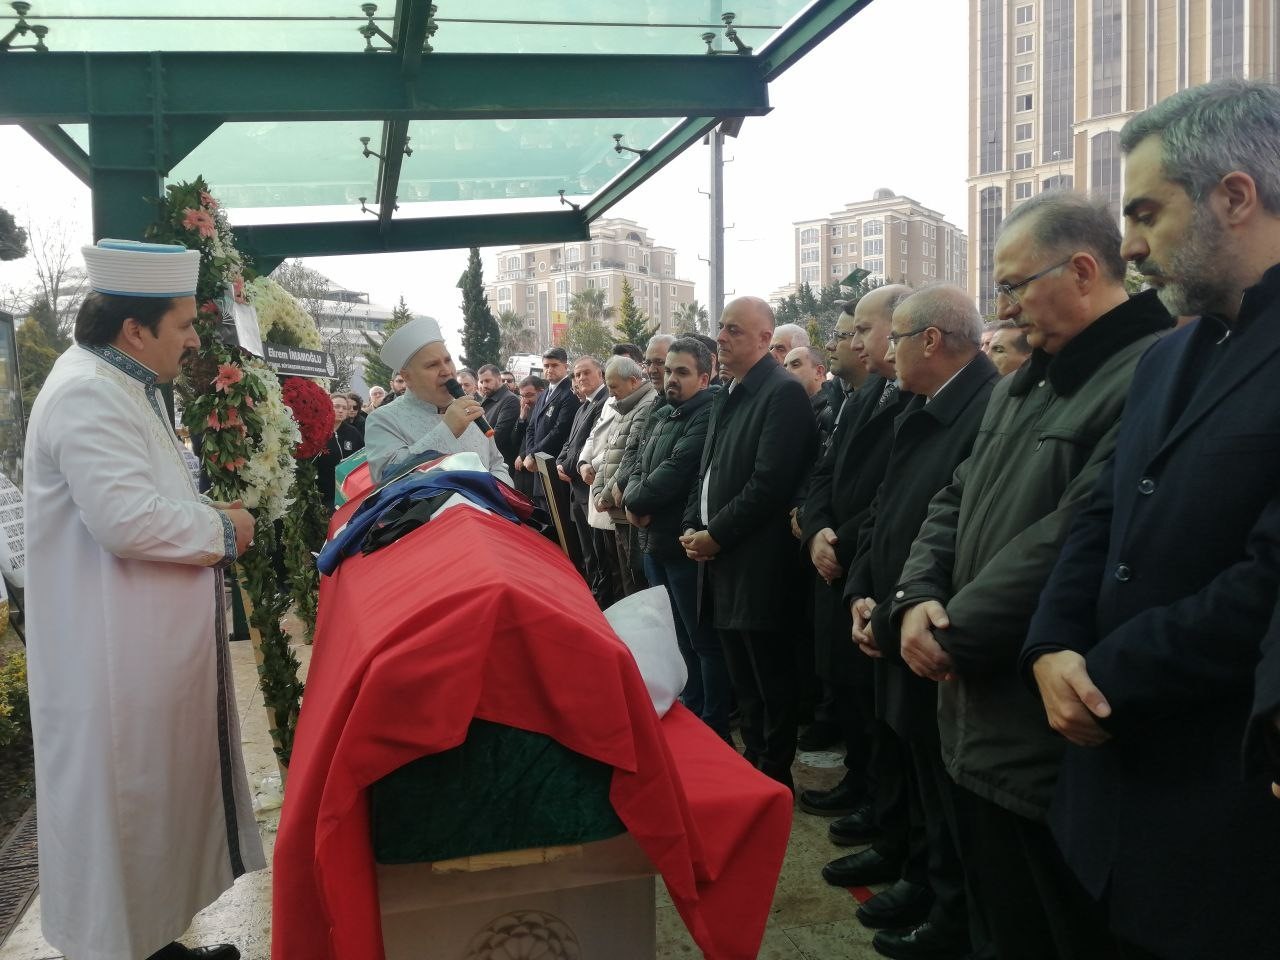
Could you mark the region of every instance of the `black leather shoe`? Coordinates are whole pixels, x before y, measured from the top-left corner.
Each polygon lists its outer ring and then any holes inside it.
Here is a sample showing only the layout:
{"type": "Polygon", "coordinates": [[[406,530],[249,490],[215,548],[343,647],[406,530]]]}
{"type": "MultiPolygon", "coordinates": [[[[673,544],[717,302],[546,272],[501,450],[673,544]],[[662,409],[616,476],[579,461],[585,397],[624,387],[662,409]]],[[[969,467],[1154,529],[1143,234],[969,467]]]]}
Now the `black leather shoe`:
{"type": "Polygon", "coordinates": [[[859,852],[831,861],[822,868],[822,877],[831,885],[843,887],[865,886],[895,881],[899,878],[901,871],[901,864],[885,858],[873,848],[868,848],[859,852]]]}
{"type": "Polygon", "coordinates": [[[191,948],[174,941],[161,950],[151,955],[147,960],[240,960],[241,953],[234,945],[226,944],[218,944],[191,948]]]}
{"type": "Polygon", "coordinates": [[[799,805],[802,810],[813,815],[825,817],[842,817],[853,813],[864,800],[865,789],[847,778],[830,790],[818,790],[810,789],[802,791],[799,797],[799,805]]]}
{"type": "Polygon", "coordinates": [[[854,915],[863,926],[874,929],[889,928],[911,928],[927,919],[933,900],[932,892],[927,886],[904,880],[899,880],[861,905],[854,915]]]}
{"type": "Polygon", "coordinates": [[[926,921],[911,929],[903,931],[882,930],[874,935],[872,947],[881,955],[899,960],[964,960],[970,950],[966,936],[945,933],[930,922],[926,921]]]}
{"type": "Polygon", "coordinates": [[[882,834],[882,830],[876,822],[873,808],[869,802],[865,802],[854,811],[833,821],[828,828],[829,839],[838,846],[855,846],[870,843],[882,834]]]}
{"type": "Polygon", "coordinates": [[[841,741],[841,732],[834,722],[819,720],[811,724],[802,732],[797,741],[797,748],[802,751],[820,751],[836,745],[841,741]]]}

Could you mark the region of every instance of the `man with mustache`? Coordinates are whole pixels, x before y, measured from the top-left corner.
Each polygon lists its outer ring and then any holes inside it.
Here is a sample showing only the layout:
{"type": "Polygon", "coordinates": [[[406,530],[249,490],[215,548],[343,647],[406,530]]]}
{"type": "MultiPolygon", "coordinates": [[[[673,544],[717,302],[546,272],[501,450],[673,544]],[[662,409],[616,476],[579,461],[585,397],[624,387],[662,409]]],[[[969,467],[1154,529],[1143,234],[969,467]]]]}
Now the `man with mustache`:
{"type": "Polygon", "coordinates": [[[1275,956],[1280,939],[1280,859],[1280,816],[1265,771],[1239,769],[1240,744],[1252,706],[1254,673],[1280,585],[1280,320],[1280,90],[1270,84],[1232,80],[1184,90],[1129,120],[1120,134],[1126,159],[1124,255],[1148,278],[1171,313],[1201,317],[1155,345],[1136,368],[1114,457],[1074,525],[1028,634],[1021,666],[1039,690],[1050,725],[1068,741],[1049,822],[1068,863],[1093,897],[1101,899],[1128,956],[1169,960],[1275,956]]]}

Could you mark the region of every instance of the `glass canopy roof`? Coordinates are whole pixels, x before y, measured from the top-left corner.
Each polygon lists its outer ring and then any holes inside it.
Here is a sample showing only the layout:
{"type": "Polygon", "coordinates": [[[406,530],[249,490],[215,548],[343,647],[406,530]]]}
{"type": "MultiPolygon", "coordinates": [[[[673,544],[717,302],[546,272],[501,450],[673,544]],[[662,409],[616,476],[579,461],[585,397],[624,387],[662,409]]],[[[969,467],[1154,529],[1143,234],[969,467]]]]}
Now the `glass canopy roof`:
{"type": "MultiPolygon", "coordinates": [[[[605,3],[595,0],[436,0],[438,30],[430,45],[437,52],[526,53],[696,54],[706,52],[703,32],[716,31],[718,46],[724,46],[722,13],[733,11],[733,25],[746,45],[757,49],[808,4],[808,0],[640,0],[626,4],[605,3]]],[[[369,22],[358,0],[135,0],[33,0],[26,20],[50,28],[44,43],[53,51],[87,51],[214,50],[354,52],[365,49],[366,41],[356,30],[369,22]]],[[[373,22],[388,34],[393,34],[396,0],[381,0],[373,22]]],[[[7,9],[0,12],[0,24],[12,16],[7,9]]],[[[385,42],[374,36],[372,46],[385,47],[385,42]]]]}

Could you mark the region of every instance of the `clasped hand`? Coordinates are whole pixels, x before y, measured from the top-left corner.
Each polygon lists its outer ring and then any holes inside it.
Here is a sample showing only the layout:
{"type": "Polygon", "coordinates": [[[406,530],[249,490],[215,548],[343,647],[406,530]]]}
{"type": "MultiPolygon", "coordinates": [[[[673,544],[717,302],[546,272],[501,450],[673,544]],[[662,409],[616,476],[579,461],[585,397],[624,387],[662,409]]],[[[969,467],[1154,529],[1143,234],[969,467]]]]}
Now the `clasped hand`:
{"type": "Polygon", "coordinates": [[[679,539],[689,558],[698,561],[707,561],[713,559],[720,551],[720,547],[707,530],[696,531],[689,527],[679,539]]]}
{"type": "Polygon", "coordinates": [[[949,618],[942,604],[933,600],[927,600],[911,607],[903,616],[900,630],[901,654],[908,667],[919,676],[938,682],[955,679],[955,667],[950,655],[939,645],[933,633],[933,629],[944,629],[950,626],[949,618]]]}
{"type": "Polygon", "coordinates": [[[863,654],[873,658],[881,658],[883,654],[876,642],[870,620],[872,614],[877,604],[873,598],[862,598],[851,602],[852,630],[852,638],[863,654]]]}
{"type": "Polygon", "coordinates": [[[1096,719],[1110,716],[1111,708],[1101,691],[1094,685],[1088,674],[1084,657],[1075,651],[1064,650],[1041,655],[1033,664],[1033,673],[1043,701],[1050,726],[1071,742],[1080,746],[1097,746],[1111,738],[1099,724],[1096,719]]]}
{"type": "Polygon", "coordinates": [[[834,547],[839,542],[835,531],[828,527],[817,532],[810,541],[809,554],[812,562],[819,574],[828,585],[843,576],[844,572],[842,567],[837,558],[834,547]]]}

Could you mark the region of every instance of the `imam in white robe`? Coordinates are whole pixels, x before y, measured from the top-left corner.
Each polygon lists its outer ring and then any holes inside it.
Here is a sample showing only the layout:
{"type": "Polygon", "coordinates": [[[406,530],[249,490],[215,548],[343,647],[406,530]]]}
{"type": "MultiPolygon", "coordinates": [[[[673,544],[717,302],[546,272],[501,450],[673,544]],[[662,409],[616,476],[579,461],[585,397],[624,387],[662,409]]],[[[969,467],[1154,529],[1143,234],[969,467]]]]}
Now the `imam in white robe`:
{"type": "Polygon", "coordinates": [[[512,480],[504,460],[492,438],[486,436],[472,421],[460,437],[456,437],[435,405],[424,402],[410,391],[406,391],[394,404],[377,408],[368,417],[365,424],[365,449],[371,477],[375,483],[380,483],[406,468],[430,451],[446,454],[470,452],[478,455],[488,471],[497,479],[511,486],[512,480]]]}
{"type": "Polygon", "coordinates": [[[38,832],[42,929],[46,939],[72,960],[141,960],[179,937],[197,912],[215,900],[240,874],[265,866],[245,773],[226,640],[221,568],[235,560],[235,532],[229,520],[197,493],[176,437],[157,398],[154,373],[114,348],[73,346],[57,360],[33,407],[25,448],[28,669],[39,811],[38,832]]]}

